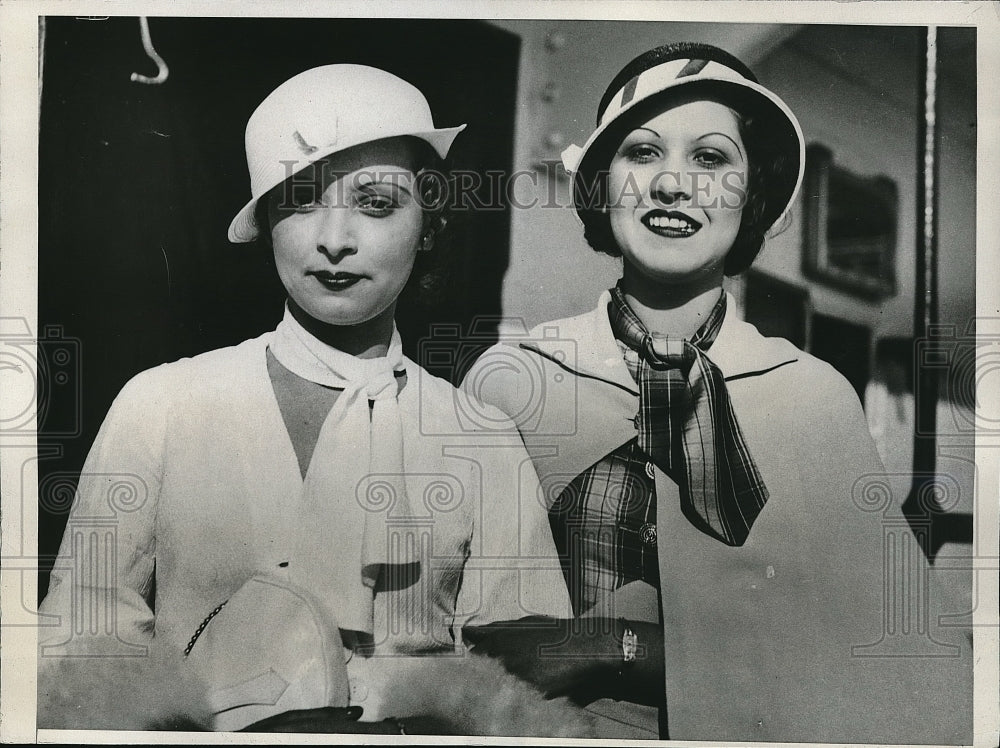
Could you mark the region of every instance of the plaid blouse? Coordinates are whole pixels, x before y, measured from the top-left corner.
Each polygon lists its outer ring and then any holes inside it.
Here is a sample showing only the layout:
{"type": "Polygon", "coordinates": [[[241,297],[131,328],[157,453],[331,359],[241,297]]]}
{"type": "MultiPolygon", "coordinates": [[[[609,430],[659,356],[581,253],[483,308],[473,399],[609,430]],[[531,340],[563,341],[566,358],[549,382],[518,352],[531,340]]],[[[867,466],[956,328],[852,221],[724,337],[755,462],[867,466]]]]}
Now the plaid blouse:
{"type": "Polygon", "coordinates": [[[565,488],[549,511],[549,517],[575,614],[579,615],[595,605],[601,594],[610,592],[632,581],[642,580],[658,588],[659,578],[656,544],[655,491],[652,466],[640,451],[636,438],[616,449],[579,475],[565,488]]]}
{"type": "MultiPolygon", "coordinates": [[[[656,546],[656,513],[654,465],[639,447],[637,437],[613,451],[579,475],[562,491],[549,511],[550,522],[575,613],[579,615],[595,605],[601,597],[633,581],[643,581],[659,589],[659,571],[656,546]]],[[[617,343],[632,379],[638,381],[640,353],[619,337],[618,330],[627,323],[611,303],[608,308],[617,343]]],[[[725,297],[723,294],[706,321],[704,329],[711,331],[713,340],[725,314],[725,297]]],[[[670,475],[676,481],[683,477],[670,475]]]]}

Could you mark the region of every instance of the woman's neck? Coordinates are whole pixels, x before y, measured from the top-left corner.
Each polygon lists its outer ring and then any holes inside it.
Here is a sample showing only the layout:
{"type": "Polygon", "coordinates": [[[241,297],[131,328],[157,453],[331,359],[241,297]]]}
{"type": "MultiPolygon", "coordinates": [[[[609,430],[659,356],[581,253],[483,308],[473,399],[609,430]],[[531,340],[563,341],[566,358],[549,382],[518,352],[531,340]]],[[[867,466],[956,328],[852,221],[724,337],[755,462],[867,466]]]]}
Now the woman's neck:
{"type": "Polygon", "coordinates": [[[386,357],[393,332],[395,304],[391,306],[372,319],[355,325],[334,325],[320,321],[308,314],[290,298],[287,304],[292,315],[308,332],[321,341],[345,353],[361,358],[386,357]]]}
{"type": "Polygon", "coordinates": [[[703,324],[719,300],[722,289],[722,277],[705,278],[702,282],[675,286],[659,283],[636,272],[626,264],[620,284],[628,304],[650,332],[668,336],[690,338],[703,324]]]}

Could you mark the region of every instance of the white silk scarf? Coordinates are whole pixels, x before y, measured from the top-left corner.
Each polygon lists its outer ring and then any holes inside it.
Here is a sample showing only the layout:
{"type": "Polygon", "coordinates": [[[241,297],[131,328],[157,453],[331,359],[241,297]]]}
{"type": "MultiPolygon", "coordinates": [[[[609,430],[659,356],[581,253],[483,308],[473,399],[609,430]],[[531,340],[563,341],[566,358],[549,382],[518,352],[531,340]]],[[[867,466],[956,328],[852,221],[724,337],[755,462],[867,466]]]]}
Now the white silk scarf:
{"type": "Polygon", "coordinates": [[[405,370],[400,336],[394,327],[386,357],[364,359],[352,356],[321,342],[298,323],[287,309],[270,342],[270,350],[279,363],[297,376],[322,385],[343,390],[324,421],[303,484],[299,516],[300,534],[289,564],[289,576],[329,604],[341,629],[372,633],[374,588],[385,565],[415,563],[418,559],[414,542],[406,537],[406,528],[389,523],[389,514],[401,518],[411,514],[405,485],[404,430],[398,399],[397,373],[405,370]]]}

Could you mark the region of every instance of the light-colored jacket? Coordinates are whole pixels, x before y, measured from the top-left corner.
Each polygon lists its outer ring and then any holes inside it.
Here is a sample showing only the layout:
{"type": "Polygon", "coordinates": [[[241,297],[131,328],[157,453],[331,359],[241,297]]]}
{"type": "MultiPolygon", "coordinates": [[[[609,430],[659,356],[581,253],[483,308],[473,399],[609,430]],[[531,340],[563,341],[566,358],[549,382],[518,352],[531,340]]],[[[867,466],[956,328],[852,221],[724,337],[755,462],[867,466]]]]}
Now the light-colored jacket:
{"type": "MultiPolygon", "coordinates": [[[[42,658],[87,654],[140,656],[153,641],[179,657],[203,620],[253,575],[286,561],[304,531],[323,533],[335,555],[338,535],[350,531],[335,507],[313,527],[300,514],[303,478],[266,369],[267,336],[158,367],[133,377],[118,396],[104,422],[87,459],[41,613],[40,641],[42,658]]],[[[375,595],[375,652],[452,649],[461,624],[514,619],[531,614],[567,616],[570,606],[532,464],[512,423],[495,408],[488,411],[500,426],[500,437],[464,431],[457,414],[475,408],[458,390],[407,360],[407,383],[398,396],[408,434],[404,444],[405,481],[412,515],[398,519],[423,534],[422,573],[402,587],[375,595]]],[[[314,460],[338,460],[338,454],[316,454],[314,460]]],[[[356,561],[342,573],[359,573],[356,561]]]]}
{"type": "MultiPolygon", "coordinates": [[[[681,514],[676,483],[656,469],[657,519],[669,734],[672,739],[748,741],[890,742],[971,742],[972,689],[971,637],[968,629],[942,626],[937,615],[968,613],[950,608],[898,508],[902,498],[886,495],[884,473],[855,392],[833,368],[782,339],[765,337],[729,312],[708,355],[724,373],[735,413],[771,496],[743,547],[729,547],[698,530],[681,514]]],[[[515,420],[536,467],[544,495],[552,502],[571,479],[634,436],[639,395],[610,329],[606,292],[593,312],[540,325],[528,335],[499,343],[479,359],[464,382],[476,397],[498,406],[515,420]]]]}

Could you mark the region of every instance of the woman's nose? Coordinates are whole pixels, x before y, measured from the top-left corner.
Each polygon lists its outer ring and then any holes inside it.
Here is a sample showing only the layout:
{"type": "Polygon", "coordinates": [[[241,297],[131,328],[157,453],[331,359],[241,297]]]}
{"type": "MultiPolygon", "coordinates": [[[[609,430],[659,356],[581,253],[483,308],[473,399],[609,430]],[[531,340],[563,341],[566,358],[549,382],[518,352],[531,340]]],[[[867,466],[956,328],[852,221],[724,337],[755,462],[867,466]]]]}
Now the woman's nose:
{"type": "Polygon", "coordinates": [[[657,202],[669,205],[685,200],[690,200],[693,194],[693,185],[694,177],[688,168],[668,167],[653,178],[650,184],[650,194],[652,199],[657,202]]]}
{"type": "Polygon", "coordinates": [[[317,250],[325,255],[332,261],[336,261],[343,257],[357,252],[357,245],[352,226],[351,213],[349,207],[338,205],[324,205],[319,211],[319,223],[317,241],[317,250]]]}

